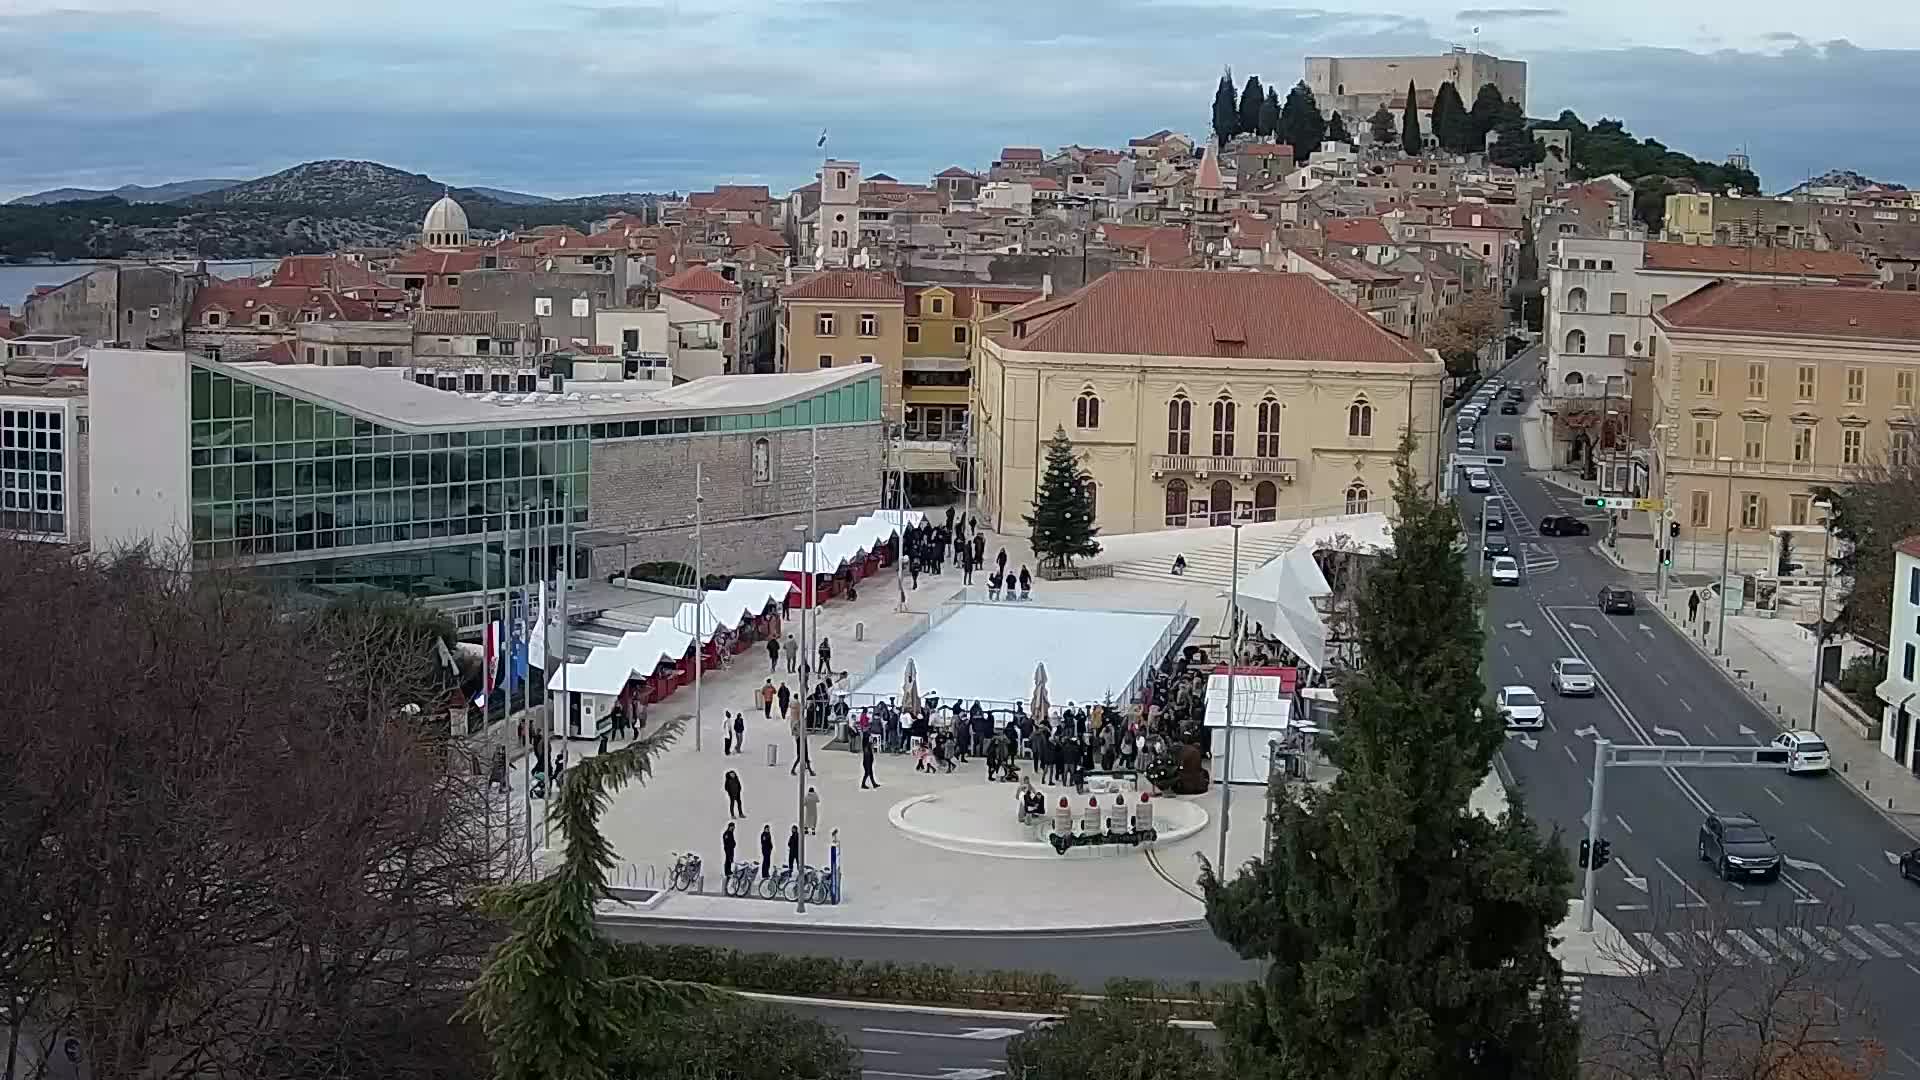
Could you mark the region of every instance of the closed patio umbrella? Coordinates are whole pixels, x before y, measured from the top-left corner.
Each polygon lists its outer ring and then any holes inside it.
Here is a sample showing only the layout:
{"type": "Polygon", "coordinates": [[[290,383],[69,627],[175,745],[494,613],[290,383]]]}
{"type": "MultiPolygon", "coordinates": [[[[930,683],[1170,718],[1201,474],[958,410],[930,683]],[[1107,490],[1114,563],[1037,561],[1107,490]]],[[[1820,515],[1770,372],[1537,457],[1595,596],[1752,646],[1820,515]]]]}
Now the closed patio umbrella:
{"type": "Polygon", "coordinates": [[[906,665],[899,705],[903,712],[917,712],[921,706],[921,699],[915,662],[910,658],[906,665]]]}
{"type": "Polygon", "coordinates": [[[1029,711],[1035,723],[1047,717],[1049,706],[1046,670],[1043,663],[1038,663],[1034,675],[1034,689],[1029,705],[1029,711]]]}

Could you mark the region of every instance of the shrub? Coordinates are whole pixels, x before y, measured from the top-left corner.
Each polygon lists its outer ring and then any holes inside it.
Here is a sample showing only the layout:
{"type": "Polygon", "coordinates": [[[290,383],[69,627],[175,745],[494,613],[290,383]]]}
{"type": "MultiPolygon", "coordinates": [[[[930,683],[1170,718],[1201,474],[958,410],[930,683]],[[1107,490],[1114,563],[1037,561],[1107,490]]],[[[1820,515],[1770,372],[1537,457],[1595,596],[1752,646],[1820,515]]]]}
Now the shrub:
{"type": "MultiPolygon", "coordinates": [[[[648,582],[682,588],[691,588],[695,578],[694,569],[691,565],[675,561],[653,561],[634,565],[628,569],[627,577],[631,580],[648,582]]],[[[704,577],[703,588],[709,591],[724,590],[731,583],[731,577],[726,575],[709,574],[704,577]]]]}
{"type": "Polygon", "coordinates": [[[838,1031],[820,1021],[771,1006],[744,1001],[713,1008],[699,1008],[673,1013],[653,1012],[634,1030],[628,1047],[611,1063],[610,1076],[670,1076],[690,1078],[724,1077],[733,1080],[855,1080],[860,1074],[858,1054],[838,1031]]]}
{"type": "Polygon", "coordinates": [[[1885,659],[1872,653],[1866,653],[1856,657],[1846,665],[1835,682],[1836,687],[1870,716],[1878,717],[1884,707],[1874,691],[1885,675],[1885,659]]]}
{"type": "Polygon", "coordinates": [[[1157,1080],[1216,1080],[1222,1075],[1219,1060],[1211,1048],[1190,1031],[1168,1025],[1166,1013],[1155,1002],[1123,997],[1110,997],[1094,1005],[1076,1007],[1056,1023],[1014,1037],[1008,1044],[1007,1065],[1009,1075],[1027,1080],[1082,1080],[1087,1077],[1151,1077],[1157,1080]]]}

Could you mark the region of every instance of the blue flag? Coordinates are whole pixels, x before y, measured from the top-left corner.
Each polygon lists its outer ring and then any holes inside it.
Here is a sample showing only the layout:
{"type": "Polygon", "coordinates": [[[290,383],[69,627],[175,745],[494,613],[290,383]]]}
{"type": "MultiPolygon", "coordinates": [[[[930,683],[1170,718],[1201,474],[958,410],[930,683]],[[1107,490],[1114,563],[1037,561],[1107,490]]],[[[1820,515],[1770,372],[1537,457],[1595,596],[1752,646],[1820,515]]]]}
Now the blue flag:
{"type": "Polygon", "coordinates": [[[510,688],[525,685],[528,679],[528,651],[529,629],[525,594],[517,594],[514,598],[510,617],[511,633],[507,679],[510,688]]]}

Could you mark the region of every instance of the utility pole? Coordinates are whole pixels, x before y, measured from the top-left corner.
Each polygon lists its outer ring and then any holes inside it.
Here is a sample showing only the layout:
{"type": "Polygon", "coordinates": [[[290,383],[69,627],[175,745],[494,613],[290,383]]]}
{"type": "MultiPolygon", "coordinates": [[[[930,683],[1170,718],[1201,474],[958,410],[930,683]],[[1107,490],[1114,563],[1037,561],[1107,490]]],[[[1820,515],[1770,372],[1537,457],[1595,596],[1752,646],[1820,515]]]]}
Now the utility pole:
{"type": "MultiPolygon", "coordinates": [[[[803,566],[806,570],[807,605],[803,612],[805,635],[800,680],[799,737],[797,741],[797,807],[796,822],[805,821],[806,794],[810,769],[806,720],[810,704],[808,666],[817,656],[817,631],[818,585],[817,544],[819,535],[818,512],[818,425],[816,420],[811,431],[810,492],[810,518],[807,541],[803,548],[803,566]]],[[[804,913],[806,909],[805,871],[806,867],[806,831],[801,829],[798,840],[797,895],[796,913],[804,913]]]]}
{"type": "Polygon", "coordinates": [[[1222,801],[1220,831],[1218,846],[1218,872],[1225,875],[1227,866],[1227,845],[1229,828],[1232,784],[1231,770],[1232,752],[1232,726],[1241,620],[1238,599],[1240,522],[1231,522],[1233,534],[1231,588],[1229,603],[1229,666],[1225,709],[1224,748],[1222,756],[1222,801]]]}
{"type": "MultiPolygon", "coordinates": [[[[533,596],[527,591],[532,575],[532,526],[531,509],[522,511],[523,601],[529,607],[527,623],[528,684],[523,690],[523,711],[530,711],[532,706],[530,681],[532,668],[530,656],[535,633],[539,635],[543,651],[543,677],[551,670],[546,665],[544,650],[545,642],[544,604],[533,608],[533,596]]],[[[533,754],[529,753],[523,756],[524,856],[530,874],[532,864],[532,773],[533,754]]],[[[538,594],[541,601],[545,600],[544,577],[538,594]]],[[[532,732],[527,732],[530,742],[532,732]]]]}
{"type": "Polygon", "coordinates": [[[702,703],[703,671],[705,664],[704,633],[704,609],[705,599],[702,532],[703,516],[703,465],[695,463],[695,483],[694,538],[695,546],[694,581],[695,603],[694,649],[695,665],[693,721],[696,753],[702,751],[702,703]]]}
{"type": "Polygon", "coordinates": [[[1599,850],[1601,818],[1604,804],[1605,763],[1610,740],[1596,738],[1594,746],[1594,759],[1586,843],[1589,853],[1584,872],[1581,932],[1591,932],[1593,928],[1595,877],[1597,859],[1591,855],[1599,850]]]}
{"type": "Polygon", "coordinates": [[[1828,500],[1821,500],[1811,504],[1822,511],[1823,544],[1821,565],[1821,585],[1815,633],[1815,652],[1812,679],[1812,696],[1810,700],[1808,730],[1817,732],[1817,724],[1824,654],[1824,644],[1827,634],[1826,609],[1828,580],[1830,575],[1830,544],[1832,521],[1832,503],[1828,500]]]}

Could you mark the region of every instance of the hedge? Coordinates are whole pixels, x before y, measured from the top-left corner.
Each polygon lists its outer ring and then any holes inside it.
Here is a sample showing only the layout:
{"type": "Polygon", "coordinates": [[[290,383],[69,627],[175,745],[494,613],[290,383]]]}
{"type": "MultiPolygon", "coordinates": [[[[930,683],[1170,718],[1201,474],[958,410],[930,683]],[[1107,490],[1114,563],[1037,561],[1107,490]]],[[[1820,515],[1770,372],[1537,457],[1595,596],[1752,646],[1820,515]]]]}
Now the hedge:
{"type": "MultiPolygon", "coordinates": [[[[707,946],[607,942],[610,974],[617,977],[637,974],[761,993],[937,1006],[998,1009],[1057,1014],[1097,996],[1081,993],[1068,981],[1048,973],[994,970],[963,970],[936,964],[879,962],[765,952],[750,953],[707,946]]],[[[1223,998],[1222,990],[1193,983],[1177,988],[1142,980],[1112,980],[1102,995],[1149,1005],[1171,1018],[1212,1019],[1223,998]]]]}

